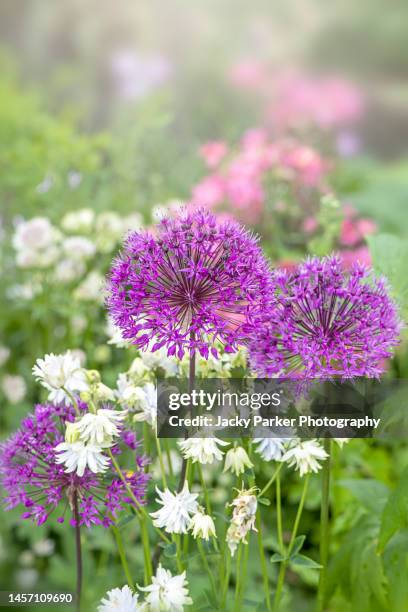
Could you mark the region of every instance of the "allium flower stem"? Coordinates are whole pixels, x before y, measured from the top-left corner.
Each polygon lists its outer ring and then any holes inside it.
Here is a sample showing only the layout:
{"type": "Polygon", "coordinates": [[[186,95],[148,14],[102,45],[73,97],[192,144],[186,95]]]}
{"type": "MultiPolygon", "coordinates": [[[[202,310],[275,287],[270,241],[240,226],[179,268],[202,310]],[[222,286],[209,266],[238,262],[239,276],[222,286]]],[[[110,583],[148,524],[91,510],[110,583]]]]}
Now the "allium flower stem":
{"type": "Polygon", "coordinates": [[[288,561],[287,560],[290,556],[297,534],[307,492],[310,477],[310,473],[305,475],[303,489],[296,516],[289,545],[286,554],[286,560],[281,563],[275,595],[273,611],[278,612],[280,608],[280,602],[288,561]]]}
{"type": "MultiPolygon", "coordinates": [[[[195,382],[196,358],[196,352],[194,348],[190,350],[189,373],[189,389],[190,395],[193,390],[195,382]]],[[[181,469],[180,478],[178,488],[178,493],[183,489],[185,480],[186,479],[187,463],[188,459],[183,456],[183,461],[181,469]]],[[[195,335],[194,331],[190,331],[190,341],[192,344],[195,340],[195,335]]],[[[191,407],[190,410],[191,413],[191,407]]]]}
{"type": "Polygon", "coordinates": [[[77,612],[80,612],[81,604],[82,578],[82,561],[81,542],[80,523],[80,519],[78,509],[78,499],[76,491],[73,497],[73,509],[75,524],[75,533],[76,555],[76,594],[75,598],[76,604],[76,608],[77,612]]]}
{"type": "Polygon", "coordinates": [[[331,438],[326,438],[324,442],[324,448],[328,456],[323,464],[322,473],[322,494],[321,507],[320,530],[320,563],[322,567],[319,578],[317,602],[318,600],[317,610],[321,612],[324,608],[327,574],[327,570],[329,551],[329,513],[330,481],[331,459],[331,438]]]}
{"type": "Polygon", "coordinates": [[[146,516],[142,516],[139,520],[140,527],[141,531],[141,536],[144,554],[144,569],[145,587],[151,582],[153,570],[152,565],[149,537],[147,525],[147,520],[146,516]]]}
{"type": "Polygon", "coordinates": [[[280,463],[276,470],[268,482],[262,490],[258,495],[258,498],[260,498],[264,496],[264,495],[276,479],[282,468],[283,463],[280,463]]]}
{"type": "MultiPolygon", "coordinates": [[[[143,506],[139,502],[135,496],[121,470],[117,462],[110,449],[107,449],[108,454],[116,471],[124,484],[129,495],[136,507],[139,511],[142,516],[148,520],[150,520],[149,516],[143,506]]],[[[156,531],[161,539],[168,544],[171,543],[167,536],[161,532],[159,528],[155,528],[156,531]]]]}
{"type": "Polygon", "coordinates": [[[132,575],[129,569],[122,537],[119,528],[115,525],[112,526],[112,531],[114,535],[118,551],[126,578],[127,583],[134,591],[134,585],[132,575]]]}

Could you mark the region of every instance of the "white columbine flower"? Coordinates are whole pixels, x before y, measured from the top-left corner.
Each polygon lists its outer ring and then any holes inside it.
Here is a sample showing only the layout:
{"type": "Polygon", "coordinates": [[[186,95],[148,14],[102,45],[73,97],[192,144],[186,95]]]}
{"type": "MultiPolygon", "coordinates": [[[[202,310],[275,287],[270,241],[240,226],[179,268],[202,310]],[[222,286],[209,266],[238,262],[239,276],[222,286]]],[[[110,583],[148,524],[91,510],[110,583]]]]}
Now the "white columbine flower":
{"type": "Polygon", "coordinates": [[[64,230],[68,232],[81,232],[85,233],[91,231],[94,222],[95,214],[93,210],[88,208],[85,208],[69,212],[65,214],[62,220],[61,225],[64,230]]]}
{"type": "Polygon", "coordinates": [[[84,443],[106,447],[111,445],[114,437],[120,436],[120,432],[117,425],[126,417],[126,411],[117,411],[103,408],[98,409],[96,413],[86,413],[75,425],[81,439],[84,443]]]}
{"type": "Polygon", "coordinates": [[[134,419],[138,421],[144,421],[148,422],[151,426],[155,425],[157,418],[157,399],[156,388],[154,384],[148,381],[144,386],[140,388],[143,394],[140,403],[135,407],[140,409],[142,411],[138,412],[134,415],[134,419]]]}
{"type": "Polygon", "coordinates": [[[137,612],[141,609],[138,603],[138,594],[134,594],[127,584],[121,588],[116,588],[107,592],[105,598],[102,599],[100,604],[97,608],[98,612],[137,612]]]}
{"type": "Polygon", "coordinates": [[[63,252],[69,257],[73,259],[85,260],[94,255],[96,251],[96,247],[92,241],[82,236],[71,236],[63,240],[62,246],[63,252]]]}
{"type": "Polygon", "coordinates": [[[44,359],[37,359],[36,363],[32,371],[35,378],[46,388],[50,391],[48,399],[56,403],[61,403],[70,404],[71,400],[69,395],[83,391],[88,389],[85,373],[81,367],[79,358],[70,351],[65,352],[67,353],[61,355],[49,354],[45,355],[44,359]]]}
{"type": "Polygon", "coordinates": [[[166,349],[163,347],[154,352],[148,351],[141,351],[140,358],[146,366],[150,369],[160,368],[164,371],[166,376],[175,376],[178,371],[178,364],[176,358],[172,357],[168,357],[166,349]]]}
{"type": "Polygon", "coordinates": [[[290,439],[284,438],[255,438],[253,443],[258,444],[256,452],[260,454],[265,461],[269,461],[273,460],[277,461],[281,461],[283,455],[285,451],[285,443],[290,439]]]}
{"type": "Polygon", "coordinates": [[[218,447],[218,445],[223,446],[228,445],[228,442],[226,442],[217,438],[188,438],[188,439],[177,442],[185,459],[191,458],[193,463],[210,464],[214,462],[214,460],[222,460],[223,452],[218,447]]]}
{"type": "Polygon", "coordinates": [[[172,576],[171,572],[163,568],[160,563],[157,569],[156,575],[152,579],[152,584],[145,587],[139,587],[140,590],[148,593],[145,598],[148,612],[183,612],[184,606],[193,604],[192,600],[189,596],[185,571],[181,575],[172,576]]]}
{"type": "Polygon", "coordinates": [[[91,445],[86,445],[81,441],[71,443],[67,442],[60,443],[55,447],[56,457],[56,462],[60,464],[65,464],[66,468],[65,472],[68,473],[76,472],[78,476],[82,477],[87,467],[94,473],[102,473],[106,471],[110,460],[102,454],[102,447],[91,445]]]}
{"type": "Polygon", "coordinates": [[[315,440],[308,440],[304,441],[298,440],[293,442],[293,444],[282,457],[282,461],[286,461],[290,467],[294,466],[299,471],[301,477],[310,472],[318,472],[321,468],[319,461],[326,459],[328,455],[321,445],[315,440]]]}
{"type": "Polygon", "coordinates": [[[247,453],[243,447],[238,447],[238,446],[231,449],[226,453],[224,469],[223,472],[230,470],[236,474],[237,476],[244,472],[246,468],[250,468],[254,466],[253,465],[249,458],[247,453]]]}
{"type": "Polygon", "coordinates": [[[210,515],[205,514],[202,508],[199,508],[197,512],[193,516],[191,520],[190,527],[193,537],[196,538],[198,537],[207,540],[212,536],[216,537],[216,533],[214,521],[210,515]]]}
{"type": "Polygon", "coordinates": [[[188,483],[185,482],[183,490],[174,494],[168,488],[161,492],[156,486],[156,491],[159,497],[156,501],[163,506],[159,510],[149,514],[154,519],[153,524],[159,528],[163,528],[169,533],[187,533],[192,514],[196,512],[198,507],[197,500],[198,494],[193,494],[189,492],[188,483]]]}

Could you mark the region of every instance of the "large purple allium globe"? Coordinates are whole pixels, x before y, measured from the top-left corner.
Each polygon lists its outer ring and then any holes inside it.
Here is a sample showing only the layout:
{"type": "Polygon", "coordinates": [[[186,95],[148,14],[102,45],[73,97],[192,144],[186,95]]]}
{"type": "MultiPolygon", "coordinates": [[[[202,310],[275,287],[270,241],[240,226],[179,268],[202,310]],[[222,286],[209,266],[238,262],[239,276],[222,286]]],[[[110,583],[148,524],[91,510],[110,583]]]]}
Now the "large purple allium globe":
{"type": "Polygon", "coordinates": [[[344,272],[339,259],[332,256],[321,260],[316,258],[307,260],[294,272],[277,272],[275,276],[275,289],[268,307],[254,314],[249,329],[250,362],[255,371],[262,376],[283,376],[307,378],[340,376],[346,378],[360,376],[376,377],[383,371],[385,359],[391,356],[393,347],[397,345],[401,326],[395,305],[388,295],[384,279],[377,279],[364,267],[357,265],[348,273],[344,272]]]}
{"type": "Polygon", "coordinates": [[[236,223],[231,221],[219,223],[209,211],[197,210],[192,212],[184,211],[174,218],[166,218],[161,221],[154,236],[146,232],[130,234],[120,255],[113,264],[109,280],[107,305],[115,324],[119,326],[124,337],[140,348],[148,348],[153,351],[165,346],[169,355],[176,355],[181,358],[186,350],[191,351],[198,350],[202,356],[208,357],[210,347],[215,356],[216,352],[213,344],[216,339],[224,344],[227,351],[232,351],[243,338],[243,327],[247,320],[248,313],[265,293],[270,275],[268,265],[254,237],[236,223]]]}
{"type": "MultiPolygon", "coordinates": [[[[66,510],[72,511],[77,507],[79,525],[99,524],[108,527],[114,523],[114,519],[125,504],[133,504],[121,479],[111,469],[103,474],[94,474],[87,468],[83,476],[65,472],[65,467],[56,462],[55,447],[63,441],[66,421],[74,421],[74,408],[51,405],[37,405],[33,414],[23,419],[20,429],[0,445],[0,482],[5,494],[3,495],[7,510],[21,505],[25,509],[21,518],[34,520],[38,525],[42,524],[53,514],[57,514],[57,522],[63,522],[66,510]]],[[[133,461],[133,471],[126,473],[127,482],[137,500],[143,505],[148,476],[143,469],[146,461],[144,457],[136,454],[133,461]]],[[[136,445],[132,434],[126,438],[122,435],[125,443],[134,451],[136,445]]],[[[112,450],[116,455],[120,450],[117,445],[112,450]]],[[[73,517],[70,521],[75,524],[73,517]]]]}

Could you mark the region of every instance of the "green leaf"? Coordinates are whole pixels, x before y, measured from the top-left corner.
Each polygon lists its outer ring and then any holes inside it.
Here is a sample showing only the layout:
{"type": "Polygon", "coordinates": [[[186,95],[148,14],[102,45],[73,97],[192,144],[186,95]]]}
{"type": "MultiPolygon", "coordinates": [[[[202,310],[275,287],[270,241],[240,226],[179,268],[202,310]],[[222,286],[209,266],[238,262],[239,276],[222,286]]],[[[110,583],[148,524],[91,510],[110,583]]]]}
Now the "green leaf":
{"type": "Polygon", "coordinates": [[[374,270],[388,279],[391,287],[391,293],[404,310],[408,305],[408,277],[406,273],[406,266],[408,258],[408,244],[404,239],[388,234],[378,234],[367,239],[371,253],[374,270]]]}
{"type": "Polygon", "coordinates": [[[315,569],[321,569],[322,567],[321,565],[316,562],[312,559],[304,555],[298,554],[294,555],[290,557],[290,562],[291,564],[301,566],[306,568],[315,569]]]}
{"type": "Polygon", "coordinates": [[[381,513],[385,505],[389,491],[388,487],[382,483],[374,479],[359,479],[343,479],[336,482],[336,484],[345,488],[357,499],[366,510],[375,514],[381,513]]]}
{"type": "Polygon", "coordinates": [[[176,556],[177,552],[177,547],[175,542],[168,544],[164,547],[164,555],[167,557],[171,558],[176,556]]]}
{"type": "Polygon", "coordinates": [[[274,563],[281,562],[287,560],[287,557],[279,553],[275,553],[271,556],[270,561],[270,562],[274,563]]]}
{"type": "Polygon", "coordinates": [[[406,468],[403,473],[396,487],[391,493],[383,510],[378,545],[378,550],[383,551],[387,543],[398,530],[408,528],[408,468],[406,468]]]}
{"type": "Polygon", "coordinates": [[[404,530],[395,535],[390,541],[387,546],[384,553],[384,566],[389,585],[389,612],[398,612],[405,609],[408,601],[408,530],[404,530]]]}
{"type": "Polygon", "coordinates": [[[136,515],[135,514],[131,514],[121,518],[116,524],[116,526],[120,529],[132,521],[136,518],[136,515]]]}
{"type": "Polygon", "coordinates": [[[272,505],[271,504],[271,502],[268,498],[262,497],[263,498],[258,498],[258,502],[263,505],[268,506],[272,505]]]}
{"type": "Polygon", "coordinates": [[[295,538],[291,551],[290,559],[300,551],[303,546],[306,536],[304,535],[300,535],[295,538]]]}

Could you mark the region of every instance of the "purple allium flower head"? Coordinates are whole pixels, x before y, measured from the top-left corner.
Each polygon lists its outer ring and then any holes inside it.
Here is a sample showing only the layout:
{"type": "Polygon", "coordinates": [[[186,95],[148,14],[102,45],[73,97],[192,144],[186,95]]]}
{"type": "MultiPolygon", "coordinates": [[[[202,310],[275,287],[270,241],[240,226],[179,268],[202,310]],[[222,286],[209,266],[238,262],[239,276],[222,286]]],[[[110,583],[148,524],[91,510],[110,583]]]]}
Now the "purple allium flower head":
{"type": "MultiPolygon", "coordinates": [[[[235,222],[218,222],[210,212],[201,209],[193,211],[183,211],[173,218],[166,218],[161,221],[154,236],[146,232],[129,234],[122,253],[113,265],[109,281],[107,305],[115,323],[121,328],[124,338],[129,339],[140,348],[150,348],[153,352],[165,346],[169,355],[183,356],[185,350],[198,350],[202,356],[208,357],[210,347],[216,338],[223,343],[226,351],[233,351],[238,343],[243,340],[243,328],[250,310],[265,292],[270,274],[267,263],[254,237],[235,222]]],[[[216,356],[216,350],[212,346],[211,351],[216,356]]]]}
{"type": "MultiPolygon", "coordinates": [[[[54,511],[58,514],[56,522],[63,522],[65,513],[68,508],[72,510],[75,497],[78,501],[79,521],[81,525],[101,524],[108,528],[112,523],[112,517],[116,516],[124,504],[133,503],[123,483],[112,469],[103,474],[94,474],[87,468],[82,478],[75,473],[65,473],[63,465],[56,463],[55,447],[64,440],[65,421],[74,421],[74,412],[72,408],[49,405],[37,405],[34,412],[22,421],[21,428],[0,446],[0,481],[5,493],[4,498],[7,510],[22,505],[25,509],[22,518],[32,519],[39,525],[45,522],[54,511]]],[[[146,462],[144,457],[136,454],[131,472],[125,472],[127,480],[137,500],[143,505],[148,476],[143,469],[146,462]]]]}
{"type": "Polygon", "coordinates": [[[385,359],[391,356],[393,347],[397,345],[401,325],[395,305],[388,295],[385,279],[375,279],[367,268],[357,264],[348,272],[344,271],[339,258],[331,256],[320,260],[316,258],[307,260],[294,271],[280,271],[275,274],[275,291],[269,307],[255,314],[249,327],[249,346],[251,363],[256,372],[265,376],[284,376],[306,378],[339,376],[348,378],[358,376],[376,377],[383,371],[385,359]]]}

